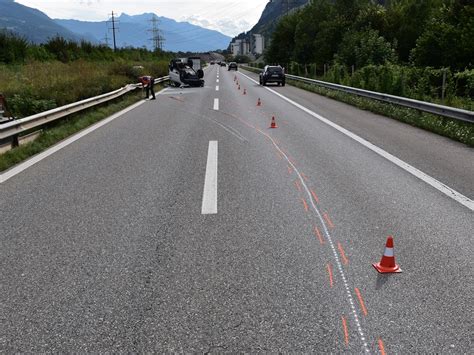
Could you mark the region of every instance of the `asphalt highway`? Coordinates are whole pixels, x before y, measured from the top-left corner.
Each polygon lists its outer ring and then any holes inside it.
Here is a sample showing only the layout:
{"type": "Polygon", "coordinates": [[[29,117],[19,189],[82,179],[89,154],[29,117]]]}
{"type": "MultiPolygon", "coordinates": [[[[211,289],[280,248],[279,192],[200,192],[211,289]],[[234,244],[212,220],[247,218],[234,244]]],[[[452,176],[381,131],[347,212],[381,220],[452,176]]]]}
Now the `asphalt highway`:
{"type": "Polygon", "coordinates": [[[27,168],[4,173],[0,189],[0,352],[197,352],[412,353],[468,353],[472,351],[473,321],[473,245],[474,154],[473,149],[419,129],[289,86],[266,88],[257,85],[255,74],[210,65],[205,71],[205,88],[166,88],[152,101],[145,101],[27,168]],[[380,275],[371,265],[381,260],[388,235],[394,237],[396,261],[403,273],[380,275]],[[278,128],[269,128],[273,115],[278,128]]]}

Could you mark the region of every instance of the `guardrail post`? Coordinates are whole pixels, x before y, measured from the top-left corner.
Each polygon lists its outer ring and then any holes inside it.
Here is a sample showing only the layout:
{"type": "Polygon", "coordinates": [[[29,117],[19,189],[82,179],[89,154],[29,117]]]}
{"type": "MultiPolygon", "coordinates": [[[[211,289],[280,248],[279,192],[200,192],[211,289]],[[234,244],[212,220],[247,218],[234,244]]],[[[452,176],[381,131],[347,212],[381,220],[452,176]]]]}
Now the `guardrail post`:
{"type": "Polygon", "coordinates": [[[19,145],[19,135],[17,134],[13,136],[12,135],[12,140],[11,144],[12,148],[18,147],[19,145]]]}
{"type": "Polygon", "coordinates": [[[444,105],[445,98],[446,84],[446,75],[447,69],[445,68],[443,68],[442,86],[442,96],[441,98],[444,105]]]}

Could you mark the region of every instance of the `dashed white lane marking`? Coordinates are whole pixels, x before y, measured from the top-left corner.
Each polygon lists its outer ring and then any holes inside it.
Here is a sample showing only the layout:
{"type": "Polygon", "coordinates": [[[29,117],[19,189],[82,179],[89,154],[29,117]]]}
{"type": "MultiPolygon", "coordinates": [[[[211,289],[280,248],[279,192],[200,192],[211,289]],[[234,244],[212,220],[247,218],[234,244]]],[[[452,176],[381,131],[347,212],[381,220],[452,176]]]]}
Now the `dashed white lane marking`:
{"type": "Polygon", "coordinates": [[[214,90],[219,91],[219,85],[216,85],[216,89],[214,90]]]}
{"type": "Polygon", "coordinates": [[[216,83],[219,83],[219,79],[216,79],[216,83]]]}
{"type": "Polygon", "coordinates": [[[219,99],[217,98],[214,99],[214,104],[213,109],[215,110],[219,110],[219,99]]]}
{"type": "MultiPolygon", "coordinates": [[[[448,186],[414,167],[373,144],[322,116],[312,111],[298,103],[267,87],[264,88],[273,93],[291,104],[330,126],[361,144],[372,151],[388,160],[436,189],[474,212],[474,201],[448,186]]],[[[259,83],[241,72],[240,74],[257,84],[259,83]]]]}
{"type": "Polygon", "coordinates": [[[218,141],[209,141],[208,153],[204,186],[203,193],[202,203],[202,207],[201,214],[217,214],[217,175],[218,153],[218,141]]]}

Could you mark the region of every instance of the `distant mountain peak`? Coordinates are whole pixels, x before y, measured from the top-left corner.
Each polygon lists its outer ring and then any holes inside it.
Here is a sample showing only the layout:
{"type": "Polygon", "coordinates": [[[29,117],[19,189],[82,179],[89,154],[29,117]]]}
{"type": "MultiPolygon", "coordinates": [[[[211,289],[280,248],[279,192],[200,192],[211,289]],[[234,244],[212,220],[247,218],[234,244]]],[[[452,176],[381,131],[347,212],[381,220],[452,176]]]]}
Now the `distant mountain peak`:
{"type": "MultiPolygon", "coordinates": [[[[164,39],[164,49],[170,51],[206,52],[226,48],[231,38],[217,31],[208,29],[185,22],[179,22],[165,17],[161,17],[151,12],[137,15],[130,15],[123,13],[118,16],[119,24],[119,30],[116,35],[118,47],[145,47],[152,49],[152,42],[149,38],[152,25],[150,21],[153,16],[158,16],[158,26],[164,39]]],[[[111,38],[112,36],[105,21],[100,22],[60,19],[53,20],[39,10],[22,5],[11,0],[0,0],[0,29],[6,29],[21,36],[34,43],[43,43],[58,35],[66,39],[77,41],[83,39],[95,43],[103,42],[105,37],[111,38]]]]}
{"type": "MultiPolygon", "coordinates": [[[[151,12],[135,15],[129,15],[123,12],[118,18],[120,31],[117,34],[117,46],[122,47],[130,46],[137,47],[146,47],[152,50],[152,41],[149,40],[152,26],[151,20],[155,15],[159,21],[157,25],[161,35],[164,39],[164,50],[178,52],[176,51],[205,52],[226,48],[231,38],[217,31],[206,29],[202,27],[185,22],[179,22],[165,17],[159,16],[151,12]]],[[[97,39],[104,38],[106,34],[111,38],[111,32],[107,33],[107,26],[105,22],[89,22],[73,20],[67,20],[57,19],[56,22],[61,25],[76,33],[92,33],[97,39]]]]}

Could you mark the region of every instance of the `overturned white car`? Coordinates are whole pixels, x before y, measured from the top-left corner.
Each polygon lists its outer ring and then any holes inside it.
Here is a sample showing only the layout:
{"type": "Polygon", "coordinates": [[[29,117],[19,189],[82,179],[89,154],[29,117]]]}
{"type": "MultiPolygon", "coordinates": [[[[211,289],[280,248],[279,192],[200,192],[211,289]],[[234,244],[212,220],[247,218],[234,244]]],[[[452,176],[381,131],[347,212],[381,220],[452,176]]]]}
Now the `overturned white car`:
{"type": "Polygon", "coordinates": [[[175,86],[179,87],[186,86],[196,87],[200,87],[204,86],[204,82],[203,78],[204,74],[203,70],[201,68],[201,62],[199,57],[190,57],[188,58],[180,58],[171,60],[169,66],[169,71],[170,83],[175,86]]]}

